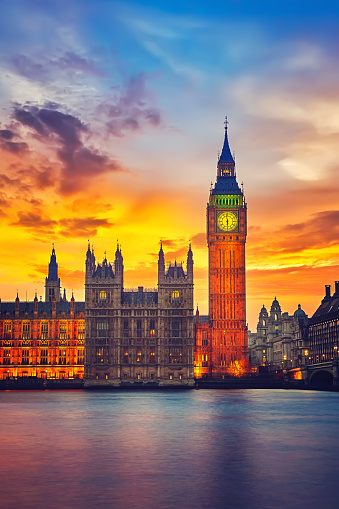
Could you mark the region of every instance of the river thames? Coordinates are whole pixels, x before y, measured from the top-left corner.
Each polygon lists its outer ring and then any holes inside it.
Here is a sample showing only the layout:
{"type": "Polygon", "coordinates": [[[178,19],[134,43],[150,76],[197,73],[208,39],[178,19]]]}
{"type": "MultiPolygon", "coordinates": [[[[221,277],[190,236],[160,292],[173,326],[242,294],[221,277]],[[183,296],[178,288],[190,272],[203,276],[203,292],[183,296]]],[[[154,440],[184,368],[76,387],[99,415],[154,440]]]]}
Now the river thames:
{"type": "Polygon", "coordinates": [[[193,390],[181,392],[167,391],[159,392],[9,391],[0,393],[1,421],[0,504],[2,508],[53,508],[173,509],[259,509],[287,507],[315,509],[339,507],[338,483],[339,447],[339,393],[285,390],[193,390]]]}

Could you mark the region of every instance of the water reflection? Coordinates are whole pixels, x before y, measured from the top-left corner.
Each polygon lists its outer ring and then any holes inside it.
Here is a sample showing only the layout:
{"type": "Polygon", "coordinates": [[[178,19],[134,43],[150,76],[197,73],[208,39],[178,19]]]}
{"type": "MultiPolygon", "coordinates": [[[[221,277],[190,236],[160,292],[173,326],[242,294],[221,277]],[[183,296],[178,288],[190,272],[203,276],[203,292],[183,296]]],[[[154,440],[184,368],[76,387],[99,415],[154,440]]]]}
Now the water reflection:
{"type": "Polygon", "coordinates": [[[51,392],[5,392],[0,394],[1,414],[1,507],[6,508],[37,508],[44,507],[157,509],[161,508],[204,509],[262,508],[281,507],[286,504],[294,508],[336,507],[336,453],[339,443],[336,430],[339,413],[339,395],[332,393],[257,390],[211,391],[200,390],[185,392],[116,392],[89,393],[80,391],[51,392]]]}

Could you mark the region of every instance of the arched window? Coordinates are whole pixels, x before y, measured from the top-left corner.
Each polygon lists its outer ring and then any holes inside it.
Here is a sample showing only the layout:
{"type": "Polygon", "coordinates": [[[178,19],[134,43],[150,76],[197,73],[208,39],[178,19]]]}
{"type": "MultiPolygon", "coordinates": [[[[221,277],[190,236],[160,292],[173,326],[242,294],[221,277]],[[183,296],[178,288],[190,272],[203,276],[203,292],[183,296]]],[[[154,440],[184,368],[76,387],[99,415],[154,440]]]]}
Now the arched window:
{"type": "Polygon", "coordinates": [[[100,294],[99,296],[101,301],[106,301],[107,299],[107,292],[103,290],[101,292],[100,290],[100,294]]]}

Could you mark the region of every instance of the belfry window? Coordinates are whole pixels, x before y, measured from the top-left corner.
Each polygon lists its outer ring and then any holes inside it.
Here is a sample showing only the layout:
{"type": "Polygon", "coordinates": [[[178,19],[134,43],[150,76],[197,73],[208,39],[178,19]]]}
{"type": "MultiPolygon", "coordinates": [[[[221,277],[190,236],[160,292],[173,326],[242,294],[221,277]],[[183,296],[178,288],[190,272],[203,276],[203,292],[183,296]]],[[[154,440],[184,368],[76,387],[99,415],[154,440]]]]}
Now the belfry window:
{"type": "Polygon", "coordinates": [[[155,335],[155,320],[151,319],[153,320],[150,320],[150,337],[154,337],[155,335]]]}
{"type": "Polygon", "coordinates": [[[123,337],[127,338],[129,334],[129,327],[128,320],[125,319],[124,321],[123,328],[123,337]]]}
{"type": "Polygon", "coordinates": [[[107,298],[107,292],[103,290],[101,291],[100,292],[99,297],[101,302],[106,302],[107,298]]]}
{"type": "Polygon", "coordinates": [[[179,303],[180,299],[180,294],[178,290],[173,290],[171,295],[171,299],[172,303],[177,304],[179,303]]]}
{"type": "Polygon", "coordinates": [[[181,338],[182,336],[182,324],[181,320],[176,319],[172,319],[171,326],[171,334],[173,338],[181,338]]]}

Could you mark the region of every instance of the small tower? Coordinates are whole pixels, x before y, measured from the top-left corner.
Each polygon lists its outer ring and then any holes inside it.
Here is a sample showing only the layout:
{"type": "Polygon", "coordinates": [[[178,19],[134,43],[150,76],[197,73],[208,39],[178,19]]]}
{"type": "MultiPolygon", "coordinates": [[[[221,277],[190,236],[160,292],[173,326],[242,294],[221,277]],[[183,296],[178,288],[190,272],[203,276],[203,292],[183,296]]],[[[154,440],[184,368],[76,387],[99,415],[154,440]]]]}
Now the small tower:
{"type": "Polygon", "coordinates": [[[161,241],[158,257],[158,284],[163,282],[165,275],[165,262],[164,253],[162,245],[162,243],[161,241]]]}
{"type": "Polygon", "coordinates": [[[123,287],[123,272],[124,270],[123,259],[121,251],[121,247],[117,242],[117,248],[115,254],[115,260],[114,265],[116,281],[123,287]]]}
{"type": "Polygon", "coordinates": [[[191,243],[190,242],[187,256],[187,279],[189,283],[193,284],[193,263],[194,265],[193,259],[193,255],[191,247],[191,243]]]}
{"type": "Polygon", "coordinates": [[[54,243],[53,245],[52,252],[48,268],[48,276],[45,280],[45,302],[51,302],[54,300],[59,303],[61,296],[60,278],[58,278],[58,265],[56,261],[56,256],[55,252],[54,243]]]}

